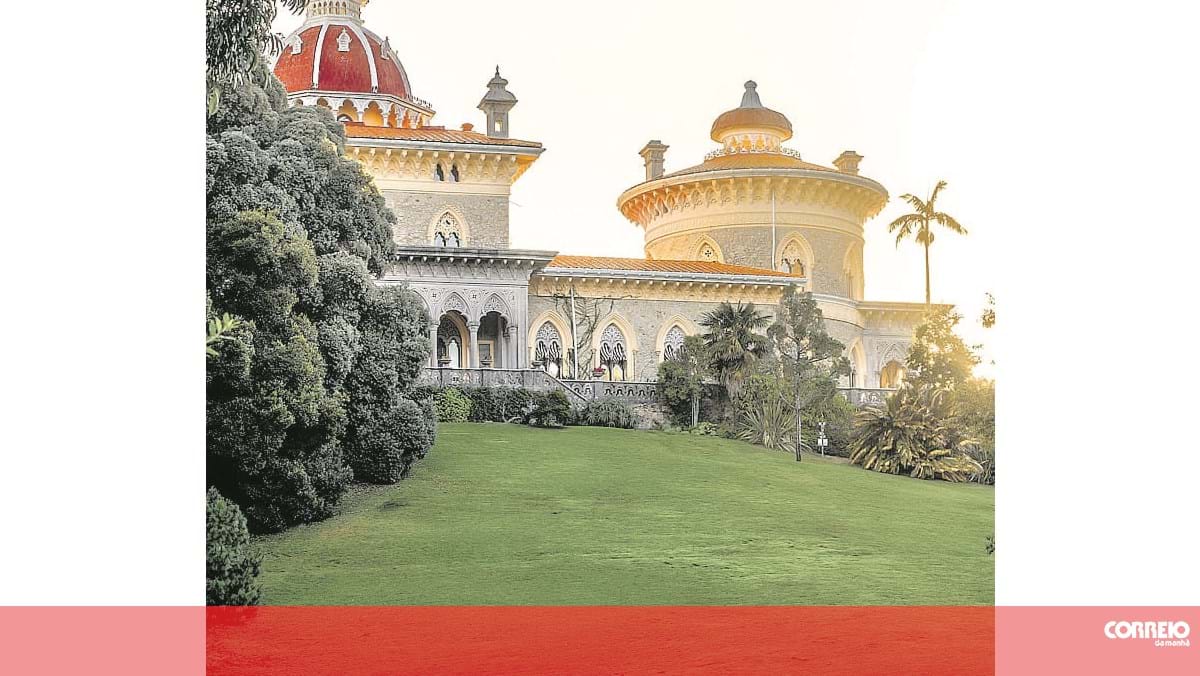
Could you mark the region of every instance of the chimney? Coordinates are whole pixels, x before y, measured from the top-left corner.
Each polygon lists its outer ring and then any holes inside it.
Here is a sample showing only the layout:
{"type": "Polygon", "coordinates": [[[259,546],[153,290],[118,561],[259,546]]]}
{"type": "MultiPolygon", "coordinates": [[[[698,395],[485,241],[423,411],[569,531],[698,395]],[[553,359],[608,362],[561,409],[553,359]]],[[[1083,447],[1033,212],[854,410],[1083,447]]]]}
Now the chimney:
{"type": "Polygon", "coordinates": [[[858,175],[859,171],[858,164],[864,157],[851,150],[847,150],[840,154],[833,162],[838,171],[849,174],[858,175]]]}
{"type": "Polygon", "coordinates": [[[661,177],[664,172],[664,163],[665,153],[669,146],[663,144],[658,140],[651,140],[638,152],[644,160],[646,180],[648,181],[661,177]]]}

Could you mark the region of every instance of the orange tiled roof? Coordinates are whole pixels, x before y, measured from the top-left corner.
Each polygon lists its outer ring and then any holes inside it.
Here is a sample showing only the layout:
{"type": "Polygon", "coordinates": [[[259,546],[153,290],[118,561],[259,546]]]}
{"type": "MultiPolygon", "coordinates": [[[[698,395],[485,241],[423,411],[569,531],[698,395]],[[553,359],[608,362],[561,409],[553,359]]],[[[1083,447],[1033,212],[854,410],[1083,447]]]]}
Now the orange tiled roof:
{"type": "Polygon", "coordinates": [[[452,143],[493,145],[541,148],[541,143],[508,138],[495,138],[473,131],[426,127],[422,128],[402,128],[367,126],[360,123],[345,123],[346,138],[361,138],[390,139],[452,143]]]}
{"type": "Polygon", "coordinates": [[[819,165],[806,162],[792,156],[775,153],[735,153],[727,155],[720,155],[707,160],[699,165],[666,174],[664,177],[670,177],[712,171],[731,169],[760,168],[786,168],[836,172],[836,170],[819,165]]]}
{"type": "Polygon", "coordinates": [[[632,271],[740,275],[768,276],[788,278],[795,278],[801,276],[766,269],[715,262],[679,260],[655,260],[636,258],[564,255],[558,255],[547,264],[548,268],[623,270],[632,271]]]}

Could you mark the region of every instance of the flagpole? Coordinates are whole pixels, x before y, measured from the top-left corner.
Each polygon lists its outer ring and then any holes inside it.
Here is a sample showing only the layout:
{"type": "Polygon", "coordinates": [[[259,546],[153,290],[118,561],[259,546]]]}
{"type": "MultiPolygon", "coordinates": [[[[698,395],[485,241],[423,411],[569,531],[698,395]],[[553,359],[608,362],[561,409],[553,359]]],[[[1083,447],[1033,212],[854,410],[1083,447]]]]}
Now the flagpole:
{"type": "Polygon", "coordinates": [[[774,191],[772,187],[771,192],[771,234],[772,238],[771,243],[771,270],[774,271],[778,270],[778,266],[775,259],[776,251],[776,222],[775,199],[774,191]]]}

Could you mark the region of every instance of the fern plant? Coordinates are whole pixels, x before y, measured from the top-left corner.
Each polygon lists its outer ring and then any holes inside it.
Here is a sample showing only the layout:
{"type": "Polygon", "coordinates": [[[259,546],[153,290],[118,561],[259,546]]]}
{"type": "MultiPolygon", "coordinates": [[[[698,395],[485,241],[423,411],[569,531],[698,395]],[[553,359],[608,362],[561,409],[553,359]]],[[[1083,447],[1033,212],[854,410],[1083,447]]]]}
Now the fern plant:
{"type": "Polygon", "coordinates": [[[965,482],[983,469],[968,453],[976,444],[974,440],[963,436],[957,431],[953,401],[950,391],[929,385],[914,387],[909,384],[890,396],[882,408],[869,408],[857,414],[853,436],[851,462],[867,469],[892,474],[906,473],[915,478],[965,482]]]}

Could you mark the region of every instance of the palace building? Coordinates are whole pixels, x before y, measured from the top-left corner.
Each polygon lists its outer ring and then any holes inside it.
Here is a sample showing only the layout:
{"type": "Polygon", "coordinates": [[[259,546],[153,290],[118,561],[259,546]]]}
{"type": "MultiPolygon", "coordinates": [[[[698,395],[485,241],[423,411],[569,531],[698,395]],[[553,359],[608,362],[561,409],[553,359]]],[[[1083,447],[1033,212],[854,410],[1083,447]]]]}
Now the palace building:
{"type": "Polygon", "coordinates": [[[444,382],[530,384],[533,377],[594,397],[603,383],[608,393],[627,394],[654,380],[660,362],[676,356],[685,336],[700,332],[699,319],[722,302],[753,302],[768,314],[789,284],[812,292],[822,310],[830,333],[844,344],[854,373],[843,383],[855,403],[878,400],[878,391],[898,385],[913,329],[924,313],[924,304],[864,300],[864,223],[879,213],[889,198],[884,186],[858,172],[863,157],[848,149],[826,166],[807,161],[785,144],[793,135],[788,117],[763,105],[754,82],[747,82],[739,105],[715,118],[710,134],[717,147],[693,167],[665,172],[667,144],[652,139],[640,151],[646,178],[617,197],[616,208],[644,231],[644,258],[615,258],[510,248],[508,199],[511,187],[545,150],[539,142],[511,138],[509,120],[517,100],[497,67],[478,105],[485,126],[450,129],[434,124],[435,108],[417,96],[391,43],[365,27],[361,13],[368,0],[312,0],[303,24],[288,37],[274,67],[293,105],[325,105],[346,126],[346,153],[361,163],[397,216],[395,264],[380,284],[407,284],[424,302],[433,321],[429,377],[444,382]]]}

